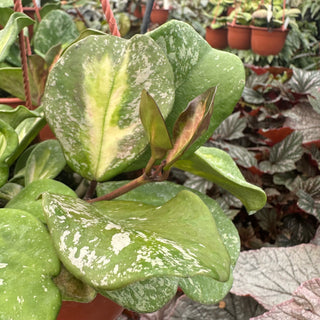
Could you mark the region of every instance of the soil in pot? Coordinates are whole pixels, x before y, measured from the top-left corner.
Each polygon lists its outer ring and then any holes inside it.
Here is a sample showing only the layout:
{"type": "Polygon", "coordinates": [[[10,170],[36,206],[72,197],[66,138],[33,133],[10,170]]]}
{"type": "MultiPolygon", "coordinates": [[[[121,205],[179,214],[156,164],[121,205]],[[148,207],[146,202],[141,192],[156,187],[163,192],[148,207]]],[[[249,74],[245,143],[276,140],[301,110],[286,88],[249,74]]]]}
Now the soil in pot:
{"type": "Polygon", "coordinates": [[[250,49],[251,45],[251,30],[250,26],[241,25],[233,24],[228,24],[228,44],[231,48],[241,50],[246,50],[250,49]]]}
{"type": "Polygon", "coordinates": [[[264,28],[253,26],[251,26],[251,45],[252,51],[262,56],[275,55],[279,54],[283,47],[285,43],[286,38],[289,31],[288,29],[282,30],[281,28],[273,29],[269,31],[268,28],[264,28]]]}
{"type": "Polygon", "coordinates": [[[228,30],[227,28],[213,29],[209,28],[211,27],[207,27],[206,30],[206,34],[205,38],[208,43],[214,48],[219,49],[223,49],[227,47],[228,45],[228,30]]]}
{"type": "Polygon", "coordinates": [[[117,318],[122,312],[123,308],[114,302],[98,294],[92,302],[88,303],[82,303],[71,301],[63,301],[57,320],[113,320],[117,318]]]}

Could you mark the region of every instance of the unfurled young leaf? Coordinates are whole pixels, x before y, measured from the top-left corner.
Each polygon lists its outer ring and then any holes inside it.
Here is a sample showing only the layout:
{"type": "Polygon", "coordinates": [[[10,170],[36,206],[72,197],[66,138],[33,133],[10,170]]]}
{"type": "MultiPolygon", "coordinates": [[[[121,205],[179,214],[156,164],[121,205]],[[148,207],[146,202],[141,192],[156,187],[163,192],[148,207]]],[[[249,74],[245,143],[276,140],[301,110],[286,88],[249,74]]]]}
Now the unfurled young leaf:
{"type": "Polygon", "coordinates": [[[195,141],[207,130],[210,123],[213,111],[214,99],[216,91],[216,87],[214,87],[209,89],[205,92],[197,97],[189,103],[188,107],[181,113],[174,126],[173,131],[173,148],[169,151],[166,159],[167,163],[166,168],[170,168],[172,165],[192,144],[195,141]]]}
{"type": "Polygon", "coordinates": [[[156,160],[162,159],[166,155],[167,151],[171,149],[172,145],[170,137],[168,132],[166,126],[164,119],[156,103],[149,93],[145,90],[143,90],[141,95],[140,108],[140,116],[141,120],[149,139],[151,151],[152,158],[156,160]]]}
{"type": "Polygon", "coordinates": [[[250,319],[253,320],[277,320],[281,319],[292,320],[300,319],[307,320],[318,320],[320,316],[320,278],[314,278],[303,283],[293,292],[292,299],[286,301],[275,306],[269,311],[260,316],[250,319]]]}
{"type": "Polygon", "coordinates": [[[259,169],[264,172],[271,173],[286,172],[295,169],[295,162],[299,160],[303,153],[302,143],[303,137],[301,133],[295,131],[280,142],[276,144],[270,149],[269,160],[263,161],[259,164],[259,169]]]}
{"type": "Polygon", "coordinates": [[[234,271],[234,283],[231,292],[238,295],[249,295],[255,299],[267,309],[271,309],[274,306],[291,298],[293,292],[301,283],[310,279],[318,277],[320,273],[320,251],[318,246],[311,244],[303,244],[301,245],[284,248],[263,248],[259,250],[253,250],[242,252],[241,253],[234,271]]]}

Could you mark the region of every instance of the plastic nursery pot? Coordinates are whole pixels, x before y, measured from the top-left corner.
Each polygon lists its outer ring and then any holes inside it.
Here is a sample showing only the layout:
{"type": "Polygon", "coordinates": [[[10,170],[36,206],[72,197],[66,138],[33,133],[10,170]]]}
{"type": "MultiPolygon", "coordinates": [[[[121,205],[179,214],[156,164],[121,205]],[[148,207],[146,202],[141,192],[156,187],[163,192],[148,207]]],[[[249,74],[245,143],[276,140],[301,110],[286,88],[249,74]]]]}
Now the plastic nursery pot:
{"type": "Polygon", "coordinates": [[[161,25],[165,23],[168,19],[169,15],[169,10],[167,9],[152,9],[150,17],[150,19],[152,23],[161,25]]]}
{"type": "Polygon", "coordinates": [[[251,45],[251,30],[250,26],[241,25],[233,24],[228,24],[228,44],[232,49],[246,50],[250,49],[251,45]]]}
{"type": "Polygon", "coordinates": [[[123,312],[124,308],[112,301],[98,294],[92,302],[88,303],[82,303],[71,301],[63,301],[57,320],[114,320],[123,312]]]}
{"type": "Polygon", "coordinates": [[[228,29],[226,28],[212,29],[209,27],[207,27],[206,30],[206,34],[205,38],[208,43],[214,48],[219,49],[223,49],[227,47],[228,45],[228,29]]]}
{"type": "Polygon", "coordinates": [[[283,47],[285,43],[286,38],[289,31],[288,29],[284,30],[280,28],[273,29],[269,31],[268,28],[257,27],[255,26],[251,26],[251,45],[252,51],[262,56],[275,55],[279,54],[283,47]]]}

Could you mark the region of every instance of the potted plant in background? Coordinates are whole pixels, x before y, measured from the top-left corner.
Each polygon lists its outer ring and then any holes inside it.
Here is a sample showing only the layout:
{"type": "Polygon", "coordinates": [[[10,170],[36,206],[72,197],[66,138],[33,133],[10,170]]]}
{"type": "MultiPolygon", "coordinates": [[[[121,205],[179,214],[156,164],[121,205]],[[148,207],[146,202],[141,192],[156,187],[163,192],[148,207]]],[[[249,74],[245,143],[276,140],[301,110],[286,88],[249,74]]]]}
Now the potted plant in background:
{"type": "Polygon", "coordinates": [[[251,32],[250,25],[252,17],[251,16],[252,11],[254,10],[255,4],[253,1],[241,1],[243,0],[238,1],[236,0],[234,5],[235,9],[229,16],[228,29],[228,43],[229,47],[233,49],[246,50],[250,49],[251,45],[251,32]]]}
{"type": "MultiPolygon", "coordinates": [[[[219,124],[231,113],[243,90],[244,72],[241,61],[232,54],[212,49],[191,27],[182,22],[172,21],[146,35],[140,35],[127,40],[109,35],[87,33],[65,50],[49,74],[43,98],[39,107],[31,111],[22,106],[15,109],[2,108],[0,120],[1,143],[0,166],[1,201],[4,208],[0,209],[0,234],[2,245],[0,255],[1,277],[0,314],[2,318],[52,320],[58,316],[62,298],[89,302],[98,292],[125,307],[140,312],[155,311],[175,295],[178,285],[195,300],[211,304],[221,299],[229,290],[232,283],[232,271],[239,252],[239,240],[234,226],[212,199],[170,182],[161,182],[169,177],[172,166],[198,174],[218,183],[240,198],[250,212],[261,208],[265,202],[265,195],[262,190],[246,182],[230,157],[218,149],[201,147],[219,124]],[[58,140],[44,141],[29,148],[29,144],[45,122],[44,114],[58,140]],[[121,181],[128,171],[137,176],[131,181],[121,181]],[[59,274],[63,281],[51,281],[59,274]],[[61,270],[67,270],[67,276],[61,277],[61,270]]],[[[11,35],[12,30],[6,26],[1,35],[11,35]]],[[[22,18],[21,13],[11,19],[22,18]]]]}
{"type": "MultiPolygon", "coordinates": [[[[169,16],[170,8],[169,1],[167,0],[162,1],[156,0],[153,5],[150,17],[151,22],[154,24],[161,25],[167,21],[169,16]]],[[[146,7],[145,4],[141,6],[142,10],[142,15],[144,15],[146,7]]]]}
{"type": "Polygon", "coordinates": [[[283,6],[281,9],[281,5],[269,5],[255,11],[252,15],[252,20],[253,22],[251,28],[251,45],[253,52],[263,56],[276,55],[281,51],[285,43],[287,35],[289,31],[288,26],[290,19],[294,20],[301,13],[298,8],[286,9],[286,1],[283,1],[283,6]]]}
{"type": "Polygon", "coordinates": [[[219,49],[225,49],[228,45],[227,32],[228,34],[227,25],[227,18],[228,20],[227,11],[230,3],[222,0],[218,0],[214,7],[213,6],[212,13],[213,19],[210,23],[210,25],[206,27],[206,33],[205,38],[208,43],[214,48],[219,49]]]}

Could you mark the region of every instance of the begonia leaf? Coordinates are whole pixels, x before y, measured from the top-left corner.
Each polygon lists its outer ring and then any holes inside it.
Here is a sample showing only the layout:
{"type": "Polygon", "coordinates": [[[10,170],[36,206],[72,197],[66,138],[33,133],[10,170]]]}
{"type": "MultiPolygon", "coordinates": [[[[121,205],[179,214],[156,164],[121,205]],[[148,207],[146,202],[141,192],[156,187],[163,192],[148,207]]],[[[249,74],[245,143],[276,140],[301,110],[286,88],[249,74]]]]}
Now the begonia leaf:
{"type": "Polygon", "coordinates": [[[266,196],[262,189],[250,183],[246,182],[240,171],[230,156],[225,152],[217,148],[201,147],[191,156],[188,159],[180,160],[174,164],[175,167],[193,173],[217,184],[228,191],[232,194],[240,199],[245,206],[248,212],[259,210],[265,205],[266,200],[266,196]]]}
{"type": "Polygon", "coordinates": [[[319,276],[320,272],[320,252],[318,246],[311,244],[303,244],[298,246],[277,248],[263,248],[259,250],[253,250],[241,252],[234,271],[234,283],[231,292],[238,295],[250,295],[267,309],[271,309],[273,306],[290,299],[293,291],[303,282],[319,276]]]}
{"type": "Polygon", "coordinates": [[[294,291],[292,299],[289,300],[275,306],[269,311],[260,316],[250,319],[253,320],[276,320],[280,319],[293,320],[299,319],[312,320],[318,320],[320,315],[320,278],[316,278],[307,281],[302,284],[294,291]]]}
{"type": "Polygon", "coordinates": [[[142,90],[146,89],[156,102],[163,116],[166,117],[171,110],[174,98],[173,75],[171,65],[160,48],[150,37],[143,35],[136,35],[129,40],[109,35],[87,37],[70,46],[56,64],[49,75],[43,101],[46,117],[57,139],[61,142],[68,165],[75,171],[90,180],[103,181],[121,172],[141,154],[147,145],[148,141],[139,117],[139,106],[142,90]],[[77,62],[77,69],[74,64],[76,58],[77,62]]]}
{"type": "Polygon", "coordinates": [[[262,161],[259,165],[259,169],[264,172],[270,173],[270,174],[289,171],[295,169],[295,162],[299,160],[303,153],[302,145],[303,137],[301,133],[294,131],[282,141],[276,144],[270,149],[269,160],[262,161]]]}
{"type": "Polygon", "coordinates": [[[0,294],[0,318],[5,319],[26,320],[24,319],[44,320],[52,320],[56,319],[61,303],[60,293],[51,278],[59,273],[60,263],[57,257],[49,235],[43,224],[26,211],[11,209],[0,209],[0,285],[1,289],[0,294]]]}

